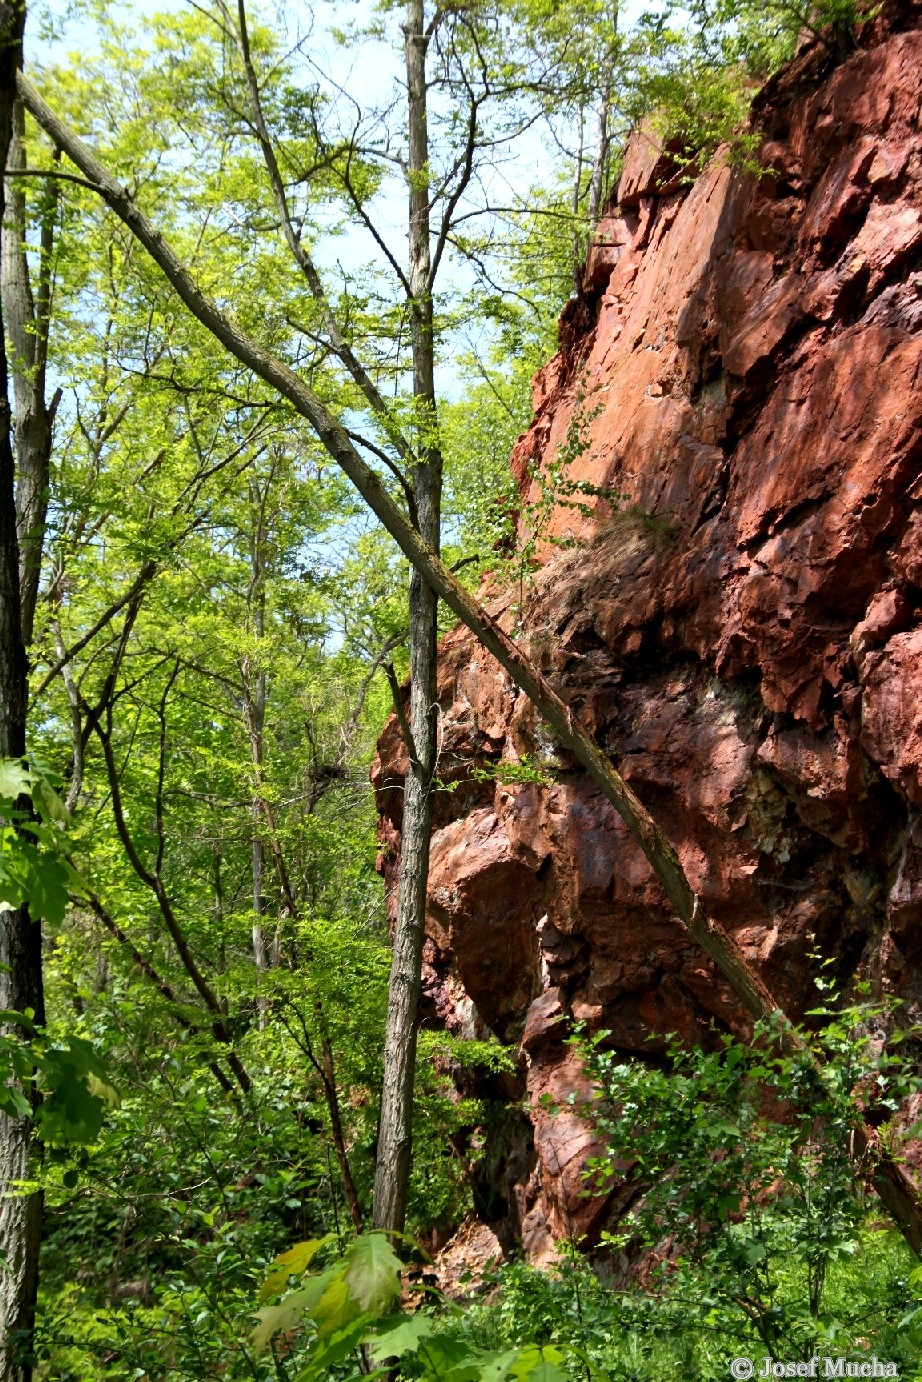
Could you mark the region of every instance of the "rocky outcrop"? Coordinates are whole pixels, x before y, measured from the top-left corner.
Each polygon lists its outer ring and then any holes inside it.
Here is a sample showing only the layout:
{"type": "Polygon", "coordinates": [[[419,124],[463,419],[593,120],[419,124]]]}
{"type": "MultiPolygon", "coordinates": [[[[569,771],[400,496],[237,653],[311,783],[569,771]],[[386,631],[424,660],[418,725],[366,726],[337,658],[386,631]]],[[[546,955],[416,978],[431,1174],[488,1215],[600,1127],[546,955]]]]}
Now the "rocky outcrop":
{"type": "MultiPolygon", "coordinates": [[[[525,586],[494,594],[492,609],[527,645],[674,842],[693,885],[794,1016],[810,1007],[818,955],[834,956],[844,982],[860,974],[906,1001],[909,1021],[922,1013],[922,7],[904,4],[883,12],[850,60],[828,71],[823,50],[809,47],[757,100],[755,118],[764,137],[759,178],[716,156],[691,187],[673,183],[668,156],[636,146],[561,326],[561,351],[535,379],[535,420],[511,458],[526,514],[540,492],[533,473],[564,457],[568,479],[594,492],[561,497],[542,536],[542,565],[525,586]]],[[[716,1028],[746,1028],[730,991],[675,921],[643,857],[598,791],[544,732],[531,707],[463,629],[442,643],[439,686],[443,717],[441,780],[431,871],[426,977],[428,1018],[460,1031],[490,1030],[521,1047],[529,1113],[480,1198],[504,1245],[519,1236],[532,1259],[546,1256],[559,1236],[594,1234],[619,1205],[581,1194],[593,1136],[575,1112],[553,1114],[541,1100],[580,1091],[582,1075],[565,1038],[574,1019],[609,1030],[619,1048],[648,1052],[665,1032],[707,1043],[716,1028]],[[470,765],[501,765],[497,780],[473,780],[470,765]]],[[[405,755],[394,723],[383,732],[376,769],[386,876],[395,869],[405,755]]]]}

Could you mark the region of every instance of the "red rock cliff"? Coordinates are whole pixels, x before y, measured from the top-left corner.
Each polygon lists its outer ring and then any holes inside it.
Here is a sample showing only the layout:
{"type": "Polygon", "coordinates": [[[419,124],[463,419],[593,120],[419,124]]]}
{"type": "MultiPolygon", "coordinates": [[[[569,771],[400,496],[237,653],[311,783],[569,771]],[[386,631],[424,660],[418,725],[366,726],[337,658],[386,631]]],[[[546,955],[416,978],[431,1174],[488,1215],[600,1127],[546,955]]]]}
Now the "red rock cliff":
{"type": "MultiPolygon", "coordinates": [[[[558,505],[549,532],[575,544],[546,550],[525,602],[523,638],[675,843],[694,886],[755,962],[793,1016],[810,1006],[816,952],[835,957],[843,979],[862,974],[922,1015],[922,6],[903,3],[866,31],[860,52],[830,72],[819,49],[809,49],[756,101],[765,177],[744,176],[718,155],[691,188],[672,188],[656,150],[637,137],[585,271],[584,292],[562,314],[560,352],[535,380],[535,419],[511,460],[526,499],[530,470],[569,446],[572,479],[619,491],[619,500],[590,499],[591,515],[558,505]]],[[[593,1233],[617,1206],[580,1195],[590,1135],[577,1118],[552,1117],[537,1100],[580,1087],[580,1073],[563,1040],[571,1016],[608,1028],[624,1050],[648,1050],[651,1032],[707,1041],[711,1023],[739,1030],[746,1025],[724,983],[675,921],[640,853],[595,787],[544,736],[529,705],[464,629],[443,640],[439,673],[444,736],[440,775],[461,785],[439,797],[429,893],[427,1016],[460,1031],[491,1030],[522,1047],[530,1116],[497,1138],[478,1177],[481,1213],[538,1259],[562,1233],[593,1233]],[[468,780],[469,761],[517,760],[524,752],[557,763],[554,785],[484,785],[468,780]]],[[[405,759],[395,724],[384,730],[376,771],[387,877],[394,875],[405,759]]],[[[512,625],[518,589],[492,605],[512,625]]]]}

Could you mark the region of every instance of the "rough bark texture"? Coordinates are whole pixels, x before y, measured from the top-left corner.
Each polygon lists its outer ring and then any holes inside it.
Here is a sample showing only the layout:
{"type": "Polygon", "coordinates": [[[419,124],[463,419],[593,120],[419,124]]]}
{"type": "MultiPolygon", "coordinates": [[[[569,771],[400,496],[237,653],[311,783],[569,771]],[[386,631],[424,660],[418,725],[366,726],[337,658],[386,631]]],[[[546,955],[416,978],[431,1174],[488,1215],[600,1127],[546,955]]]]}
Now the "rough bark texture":
{"type": "MultiPolygon", "coordinates": [[[[918,1023],[922,1004],[922,155],[922,8],[889,5],[845,64],[832,68],[827,52],[811,47],[756,102],[768,174],[757,182],[716,157],[692,187],[675,186],[669,157],[642,134],[628,153],[619,190],[561,322],[561,352],[535,379],[535,422],[514,451],[513,470],[524,489],[530,460],[548,462],[578,422],[589,441],[569,477],[620,490],[619,503],[596,502],[590,518],[559,505],[548,535],[577,541],[564,551],[548,543],[528,600],[524,644],[673,841],[690,884],[792,1017],[813,1004],[814,949],[835,957],[844,980],[860,974],[906,1001],[902,1024],[918,1023]]],[[[478,1203],[507,1245],[518,1236],[533,1259],[549,1256],[558,1237],[598,1231],[620,1202],[583,1199],[581,1172],[593,1150],[590,1131],[573,1115],[552,1117],[539,1100],[579,1090],[582,1075],[563,1040],[573,1017],[610,1030],[623,1050],[648,1051],[651,1032],[708,1041],[710,1021],[745,1032],[748,1016],[727,982],[678,926],[645,857],[592,779],[553,742],[505,674],[460,628],[442,643],[439,678],[444,740],[438,775],[463,785],[438,798],[430,878],[425,1000],[429,1020],[475,1034],[487,1026],[523,1048],[531,1123],[511,1117],[506,1144],[479,1174],[478,1203]],[[556,766],[549,787],[471,783],[467,763],[518,759],[527,752],[556,766]]],[[[393,723],[383,735],[376,774],[389,879],[400,834],[403,751],[393,723]]],[[[493,614],[500,620],[515,597],[494,592],[493,614]]]]}
{"type": "MultiPolygon", "coordinates": [[[[51,292],[51,267],[57,187],[51,178],[44,194],[37,293],[33,294],[25,248],[25,200],[23,179],[9,177],[2,228],[2,268],[0,284],[14,390],[14,430],[17,468],[16,485],[17,526],[19,549],[21,622],[22,639],[27,647],[31,644],[46,523],[53,419],[58,397],[49,405],[46,400],[47,339],[51,292]]],[[[8,160],[11,172],[26,167],[23,144],[24,112],[18,100],[13,107],[13,125],[8,160]]]]}
{"type": "MultiPolygon", "coordinates": [[[[20,1193],[17,1184],[28,1181],[32,1122],[27,1118],[10,1118],[0,1114],[0,1250],[5,1254],[0,1268],[0,1377],[5,1382],[28,1382],[31,1377],[30,1352],[37,1288],[42,1205],[40,1193],[20,1193]]],[[[25,751],[25,725],[27,701],[27,664],[21,620],[19,554],[6,332],[15,326],[0,320],[0,757],[21,758],[25,751]]],[[[44,1022],[40,929],[24,909],[0,914],[0,963],[9,968],[0,971],[0,1008],[33,1009],[37,1022],[44,1022]]],[[[6,168],[12,135],[16,69],[21,49],[24,8],[0,3],[0,167],[6,168]]],[[[7,282],[8,237],[4,235],[0,276],[7,282]]],[[[5,194],[0,188],[0,219],[5,215],[5,194]]]]}
{"type": "MultiPolygon", "coordinates": [[[[432,788],[436,757],[436,690],[437,596],[415,569],[411,577],[409,610],[410,690],[409,721],[413,760],[406,775],[401,866],[393,938],[381,1108],[374,1194],[374,1226],[403,1231],[411,1159],[413,1098],[432,817],[432,788]]],[[[413,391],[420,419],[420,459],[413,467],[412,485],[419,531],[435,552],[440,550],[442,459],[438,448],[430,442],[436,424],[430,250],[425,17],[423,0],[409,0],[405,28],[409,150],[409,230],[413,391]]]]}

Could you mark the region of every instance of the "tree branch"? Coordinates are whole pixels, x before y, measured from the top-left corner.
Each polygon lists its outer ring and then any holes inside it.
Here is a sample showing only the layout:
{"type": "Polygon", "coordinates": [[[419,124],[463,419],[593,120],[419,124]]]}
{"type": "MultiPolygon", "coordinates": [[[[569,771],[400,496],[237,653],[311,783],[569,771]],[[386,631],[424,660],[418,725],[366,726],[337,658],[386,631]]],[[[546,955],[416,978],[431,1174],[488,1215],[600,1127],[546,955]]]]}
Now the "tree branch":
{"type": "MultiPolygon", "coordinates": [[[[200,1028],[182,1013],[179,1000],[174,990],[137,948],[111,915],[98,897],[91,891],[87,891],[83,896],[72,899],[74,905],[79,907],[83,901],[88,903],[93,913],[114,938],[127,950],[136,966],[171,1006],[173,1019],[192,1035],[201,1035],[200,1028]]],[[[234,1087],[218,1064],[209,1060],[208,1065],[223,1090],[230,1095],[234,1094],[234,1087]]]]}
{"type": "Polygon", "coordinates": [[[382,419],[389,438],[403,459],[409,459],[413,450],[402,435],[386,402],[343,334],[328,299],[315,265],[293,224],[286,191],[273,144],[264,117],[260,90],[250,48],[244,0],[237,2],[238,22],[235,27],[225,0],[216,0],[227,26],[233,33],[244,69],[250,101],[254,130],[262,152],[285,238],[296,263],[304,275],[314,298],[319,307],[334,350],[376,415],[382,419]]]}
{"type": "Polygon", "coordinates": [[[227,1061],[243,1093],[248,1095],[253,1085],[232,1046],[231,1038],[219,1000],[200,970],[178,921],[159,873],[151,872],[144,864],[128,829],[121,796],[121,786],[111,741],[112,727],[111,705],[107,709],[107,724],[104,730],[97,719],[94,727],[102,748],[110,789],[110,797],[116,829],[130,864],[137,876],[155,896],[162,916],[186,972],[213,1017],[212,1029],[215,1037],[228,1048],[227,1061]]]}

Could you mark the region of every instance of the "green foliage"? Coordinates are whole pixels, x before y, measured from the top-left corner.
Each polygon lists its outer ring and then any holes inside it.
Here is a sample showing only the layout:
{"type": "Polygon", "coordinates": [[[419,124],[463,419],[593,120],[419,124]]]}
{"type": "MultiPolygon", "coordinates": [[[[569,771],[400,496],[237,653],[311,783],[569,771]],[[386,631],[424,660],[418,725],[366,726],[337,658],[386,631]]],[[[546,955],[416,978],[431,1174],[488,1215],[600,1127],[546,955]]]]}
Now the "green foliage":
{"type": "Polygon", "coordinates": [[[43,919],[58,927],[63,920],[69,893],[80,890],[80,880],[69,860],[62,828],[69,815],[56,790],[58,781],[46,766],[37,762],[30,765],[7,759],[0,761],[0,908],[12,910],[27,904],[34,919],[43,919]]]}
{"type": "MultiPolygon", "coordinates": [[[[870,1208],[850,1155],[850,1138],[870,1094],[879,1109],[893,1114],[919,1080],[883,1046],[879,1032],[881,1009],[867,1006],[836,1012],[826,1006],[816,1012],[824,1024],[818,1037],[803,1032],[804,1049],[783,1055],[775,1027],[760,1025],[750,1047],[723,1035],[711,1052],[684,1050],[676,1040],[666,1042],[666,1066],[627,1060],[605,1047],[605,1033],[583,1046],[589,1073],[597,1083],[598,1098],[590,1116],[606,1146],[592,1172],[597,1191],[627,1176],[638,1192],[636,1204],[608,1240],[618,1249],[665,1253],[651,1275],[665,1304],[681,1301],[685,1319],[744,1338],[750,1335],[775,1356],[799,1357],[850,1337],[853,1344],[869,1330],[868,1297],[833,1303],[830,1292],[836,1272],[860,1251],[870,1208]]],[[[875,1349],[897,1345],[884,1315],[875,1349]]]]}
{"type": "MultiPolygon", "coordinates": [[[[438,1327],[461,1345],[502,1350],[532,1341],[559,1348],[567,1357],[575,1345],[579,1360],[570,1363],[570,1376],[599,1382],[606,1377],[625,1382],[670,1382],[677,1377],[692,1377],[698,1382],[725,1382],[730,1359],[742,1355],[761,1360],[767,1351],[753,1327],[723,1311],[712,1293],[712,1277],[707,1265],[653,1277],[646,1286],[619,1284],[618,1259],[595,1270],[581,1253],[564,1247],[558,1266],[541,1270],[522,1263],[505,1264],[490,1281],[490,1292],[453,1319],[444,1316],[438,1327]]],[[[908,1250],[896,1234],[874,1227],[860,1231],[854,1252],[831,1265],[826,1284],[825,1352],[864,1361],[872,1355],[896,1361],[903,1376],[914,1377],[920,1337],[909,1332],[918,1325],[908,1322],[919,1308],[922,1286],[908,1250]]],[[[778,1282],[778,1309],[784,1313],[792,1296],[792,1282],[783,1276],[778,1282]]]]}
{"type": "MultiPolygon", "coordinates": [[[[461,1316],[433,1303],[414,1313],[396,1312],[398,1259],[380,1236],[359,1237],[338,1256],[349,1215],[333,1144],[332,1084],[360,1209],[369,1213],[389,950],[368,764],[391,703],[378,654],[387,645],[402,674],[407,573],[286,406],[238,367],[178,308],[157,272],[85,186],[63,186],[54,252],[53,374],[62,387],[51,483],[46,582],[35,633],[31,739],[67,785],[71,826],[44,767],[0,764],[0,902],[29,906],[48,923],[48,1031],[36,1034],[26,1014],[3,1015],[20,1030],[0,1039],[0,1110],[25,1116],[37,1085],[47,1221],[37,1353],[40,1379],[185,1378],[354,1377],[363,1345],[382,1376],[395,1356],[405,1377],[465,1379],[621,1375],[706,1375],[716,1355],[706,1333],[737,1328],[732,1304],[706,1305],[708,1261],[687,1257],[693,1340],[681,1353],[682,1301],[672,1289],[613,1297],[576,1257],[555,1275],[508,1267],[496,1303],[461,1316]],[[264,1277],[258,1354],[239,1326],[264,1277]],[[275,1244],[302,1243],[271,1263],[275,1244]]],[[[554,349],[557,316],[588,233],[589,130],[603,83],[611,81],[613,144],[655,103],[687,160],[740,132],[754,77],[775,66],[799,23],[795,4],[678,6],[627,30],[605,0],[525,0],[511,5],[448,7],[433,28],[432,184],[444,204],[466,153],[465,80],[484,80],[474,154],[491,207],[477,200],[477,176],[460,202],[437,300],[437,372],[450,381],[437,428],[412,403],[404,293],[378,255],[360,249],[367,225],[384,225],[403,139],[387,105],[342,116],[349,95],[321,76],[312,51],[257,22],[250,34],[264,105],[302,244],[316,253],[332,310],[388,401],[389,418],[375,417],[330,343],[324,316],[278,234],[278,210],[251,133],[244,77],[220,24],[202,8],[123,22],[106,3],[81,8],[99,40],[42,75],[51,103],[79,125],[225,308],[306,378],[336,413],[363,433],[380,475],[402,501],[394,430],[441,443],[446,459],[445,554],[473,582],[486,572],[526,581],[557,514],[617,497],[575,476],[590,447],[594,413],[581,396],[570,431],[523,505],[508,473],[508,452],[531,417],[531,376],[554,349]],[[541,119],[574,158],[546,167],[506,175],[503,160],[541,119]]],[[[512,1057],[494,1042],[465,1043],[424,1033],[419,1048],[410,1228],[451,1227],[471,1205],[467,1171],[489,1141],[496,1106],[458,1093],[479,1076],[509,1074],[512,1057]]],[[[830,1209],[823,1297],[831,1317],[873,1294],[916,1329],[915,1299],[860,1225],[851,1228],[849,1203],[830,1209]],[[864,1296],[848,1274],[856,1261],[868,1272],[864,1296]]],[[[553,767],[530,757],[494,769],[499,780],[544,785],[553,767]]],[[[733,1228],[724,1255],[758,1281],[763,1261],[733,1228]]],[[[802,1181],[820,1205],[827,1166],[801,1155],[802,1181]]],[[[385,5],[374,21],[379,35],[401,44],[400,7],[385,5]]],[[[699,1146],[745,1178],[726,1138],[699,1146]]],[[[28,167],[49,167],[50,152],[30,127],[28,167]]],[[[731,1098],[715,1071],[701,1098],[731,1098]]],[[[832,0],[804,11],[818,25],[836,8],[832,0]]],[[[815,1240],[787,1224],[797,1254],[815,1240]]],[[[37,210],[42,181],[29,178],[26,193],[37,210]]],[[[796,1299],[797,1271],[777,1288],[796,1299]]]]}
{"type": "Polygon", "coordinates": [[[484,766],[474,765],[471,770],[471,775],[474,780],[484,782],[495,781],[505,785],[513,784],[547,786],[554,781],[555,764],[536,759],[533,755],[523,753],[515,760],[503,760],[495,764],[484,766]]]}
{"type": "MultiPolygon", "coordinates": [[[[322,1382],[334,1376],[356,1377],[360,1351],[364,1347],[372,1364],[371,1377],[399,1376],[429,1382],[499,1382],[503,1379],[528,1379],[532,1382],[568,1382],[571,1373],[564,1370],[565,1350],[549,1345],[534,1345],[498,1350],[481,1349],[441,1331],[438,1318],[430,1309],[390,1313],[400,1294],[401,1262],[384,1234],[372,1232],[358,1236],[330,1266],[318,1274],[304,1276],[300,1285],[285,1295],[277,1305],[264,1307],[258,1313],[259,1323],[252,1336],[254,1352],[264,1353],[277,1335],[304,1329],[308,1336],[306,1344],[292,1353],[297,1362],[296,1382],[322,1382]]],[[[317,1249],[317,1244],[303,1244],[278,1257],[268,1283],[277,1284],[281,1273],[297,1275],[294,1265],[301,1253],[308,1261],[317,1249]]]]}
{"type": "MultiPolygon", "coordinates": [[[[7,1030],[0,1032],[0,1111],[10,1117],[35,1117],[37,1135],[47,1144],[68,1145],[93,1142],[99,1134],[107,1107],[118,1105],[118,1098],[91,1043],[69,1033],[58,1042],[34,1026],[34,1012],[8,1012],[0,1013],[7,1030]],[[37,1104],[30,1087],[35,1083],[41,1098],[37,1104]]],[[[46,765],[5,759],[0,760],[0,911],[27,906],[35,923],[43,919],[56,927],[62,923],[69,895],[82,886],[69,860],[62,828],[70,816],[56,791],[57,781],[46,765]]]]}
{"type": "Polygon", "coordinates": [[[728,146],[731,160],[757,175],[761,170],[756,156],[762,136],[747,127],[751,99],[760,84],[793,55],[803,34],[811,35],[839,62],[854,50],[856,26],[872,17],[880,7],[869,0],[721,0],[695,0],[690,4],[666,4],[642,13],[632,38],[633,71],[624,91],[624,106],[634,125],[646,120],[690,180],[720,144],[728,146]]]}

